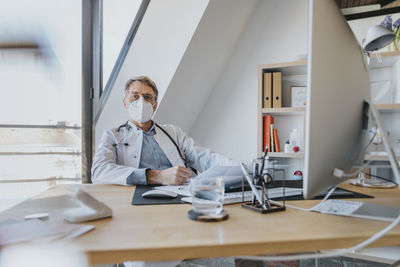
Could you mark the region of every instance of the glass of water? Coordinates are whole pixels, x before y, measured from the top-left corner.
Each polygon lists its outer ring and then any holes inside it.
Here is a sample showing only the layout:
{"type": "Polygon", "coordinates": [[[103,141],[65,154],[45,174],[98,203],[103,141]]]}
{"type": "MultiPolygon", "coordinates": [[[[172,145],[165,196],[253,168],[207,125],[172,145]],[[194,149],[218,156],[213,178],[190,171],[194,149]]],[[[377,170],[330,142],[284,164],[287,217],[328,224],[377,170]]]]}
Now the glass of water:
{"type": "Polygon", "coordinates": [[[223,209],[224,185],[224,181],[222,177],[218,177],[214,178],[195,178],[191,180],[190,185],[190,191],[192,195],[192,207],[195,212],[202,214],[220,214],[223,209]]]}

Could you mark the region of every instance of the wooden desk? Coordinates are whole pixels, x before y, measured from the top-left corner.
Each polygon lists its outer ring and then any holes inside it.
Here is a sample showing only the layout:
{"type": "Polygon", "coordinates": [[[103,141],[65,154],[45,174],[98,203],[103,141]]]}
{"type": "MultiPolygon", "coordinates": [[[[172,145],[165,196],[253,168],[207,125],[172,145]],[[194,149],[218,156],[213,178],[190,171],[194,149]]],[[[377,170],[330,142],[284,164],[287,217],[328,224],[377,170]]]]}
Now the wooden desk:
{"type": "MultiPolygon", "coordinates": [[[[215,223],[205,223],[192,221],[187,218],[187,212],[192,206],[188,204],[176,205],[134,206],[130,204],[135,187],[127,187],[107,185],[81,185],[67,186],[63,185],[52,188],[34,198],[0,214],[0,220],[11,218],[21,219],[25,214],[36,212],[50,212],[49,222],[62,221],[62,213],[69,205],[66,195],[68,187],[82,187],[112,208],[114,212],[113,218],[88,223],[96,226],[95,230],[72,241],[89,255],[91,263],[95,264],[120,262],[130,260],[143,260],[148,261],[186,259],[192,258],[284,253],[294,253],[350,247],[364,240],[389,224],[384,222],[307,212],[288,208],[285,212],[280,212],[266,215],[258,214],[242,208],[238,204],[226,205],[225,209],[229,212],[230,218],[226,221],[215,223]],[[55,197],[52,201],[48,201],[47,197],[55,197]],[[58,198],[59,203],[64,203],[61,207],[56,203],[58,198]]],[[[359,192],[376,196],[376,199],[361,199],[364,201],[392,205],[400,205],[400,191],[396,189],[385,189],[381,190],[351,187],[359,192]]],[[[400,245],[400,227],[398,227],[373,244],[373,246],[385,246],[400,245]]],[[[302,207],[312,207],[318,201],[291,201],[290,204],[302,207]]]]}

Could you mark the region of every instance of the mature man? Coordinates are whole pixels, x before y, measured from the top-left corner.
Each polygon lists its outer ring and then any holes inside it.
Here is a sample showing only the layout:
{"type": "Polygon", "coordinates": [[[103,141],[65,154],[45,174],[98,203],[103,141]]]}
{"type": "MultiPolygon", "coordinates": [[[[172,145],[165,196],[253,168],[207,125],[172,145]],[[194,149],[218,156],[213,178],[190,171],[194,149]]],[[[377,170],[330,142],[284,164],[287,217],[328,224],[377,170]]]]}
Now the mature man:
{"type": "Polygon", "coordinates": [[[216,165],[236,165],[237,163],[227,158],[197,144],[179,128],[173,125],[159,125],[151,120],[157,105],[158,90],[155,83],[148,77],[142,76],[127,80],[123,102],[125,108],[131,118],[124,124],[106,131],[103,136],[97,149],[92,166],[92,183],[120,184],[125,185],[150,184],[179,185],[184,183],[194,174],[190,168],[202,172],[216,165]]]}

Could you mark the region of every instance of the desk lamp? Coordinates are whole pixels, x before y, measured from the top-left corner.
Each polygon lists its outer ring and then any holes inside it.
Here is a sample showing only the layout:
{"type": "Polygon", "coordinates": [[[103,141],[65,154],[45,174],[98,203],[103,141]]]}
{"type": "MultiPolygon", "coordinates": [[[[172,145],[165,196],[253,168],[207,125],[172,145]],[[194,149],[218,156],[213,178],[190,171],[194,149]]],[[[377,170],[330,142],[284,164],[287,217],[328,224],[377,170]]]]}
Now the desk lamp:
{"type": "MultiPolygon", "coordinates": [[[[395,38],[395,34],[391,31],[382,25],[374,25],[367,31],[367,35],[365,39],[363,39],[362,43],[364,47],[364,49],[368,56],[368,65],[370,61],[370,53],[371,53],[387,46],[391,43],[392,43],[395,38]]],[[[381,59],[378,52],[377,55],[379,62],[381,62],[381,59]]]]}

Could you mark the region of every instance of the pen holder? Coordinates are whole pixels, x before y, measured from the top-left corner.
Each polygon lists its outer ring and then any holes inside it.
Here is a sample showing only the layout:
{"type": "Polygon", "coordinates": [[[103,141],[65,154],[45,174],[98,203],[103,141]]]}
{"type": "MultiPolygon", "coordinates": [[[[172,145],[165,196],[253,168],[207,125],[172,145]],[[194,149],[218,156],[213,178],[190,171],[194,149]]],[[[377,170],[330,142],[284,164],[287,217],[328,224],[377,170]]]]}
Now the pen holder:
{"type": "MultiPolygon", "coordinates": [[[[259,195],[259,199],[261,199],[261,203],[257,199],[254,192],[253,192],[251,201],[246,201],[244,196],[245,192],[245,181],[243,176],[242,178],[242,207],[263,214],[281,211],[285,211],[285,173],[284,169],[279,169],[275,168],[274,164],[274,160],[268,159],[264,160],[268,161],[267,168],[262,168],[259,172],[258,167],[258,158],[254,163],[253,172],[251,182],[253,183],[253,187],[258,191],[259,195]],[[268,192],[268,188],[272,185],[276,172],[282,172],[283,179],[282,198],[282,203],[274,203],[270,200],[268,192]]],[[[263,160],[263,158],[260,159],[263,160]]]]}

